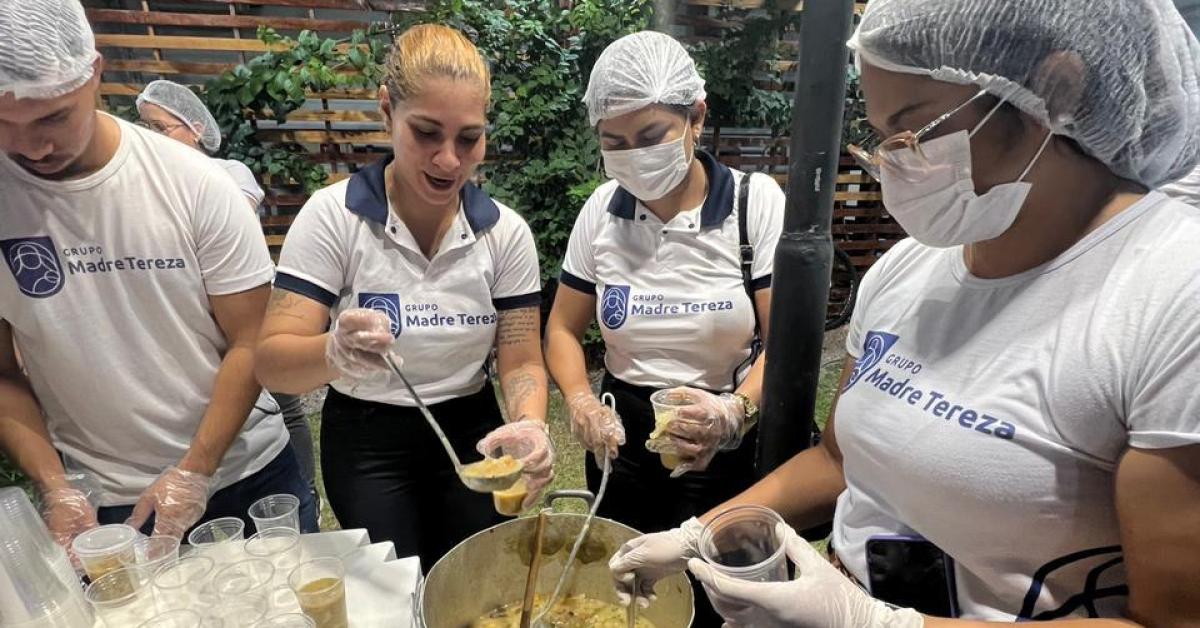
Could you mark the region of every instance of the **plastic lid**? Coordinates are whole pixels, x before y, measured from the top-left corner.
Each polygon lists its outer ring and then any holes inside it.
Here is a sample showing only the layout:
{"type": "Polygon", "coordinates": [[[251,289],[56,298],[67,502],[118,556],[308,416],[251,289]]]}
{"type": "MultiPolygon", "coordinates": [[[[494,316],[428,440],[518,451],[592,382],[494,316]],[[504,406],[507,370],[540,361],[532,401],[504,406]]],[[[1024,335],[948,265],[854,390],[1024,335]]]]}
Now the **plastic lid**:
{"type": "Polygon", "coordinates": [[[128,525],[120,524],[110,524],[91,529],[77,536],[72,544],[74,550],[79,556],[115,553],[131,545],[138,537],[138,531],[128,525]]]}

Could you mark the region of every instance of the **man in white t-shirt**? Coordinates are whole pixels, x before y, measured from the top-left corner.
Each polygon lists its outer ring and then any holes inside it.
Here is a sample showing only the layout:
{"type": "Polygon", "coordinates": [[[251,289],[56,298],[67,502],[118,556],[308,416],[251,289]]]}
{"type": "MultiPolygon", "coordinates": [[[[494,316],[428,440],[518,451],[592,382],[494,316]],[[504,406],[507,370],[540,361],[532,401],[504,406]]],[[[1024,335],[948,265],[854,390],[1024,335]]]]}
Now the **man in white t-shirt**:
{"type": "Polygon", "coordinates": [[[245,515],[255,499],[272,493],[291,493],[300,498],[303,527],[315,529],[315,513],[276,407],[253,378],[253,349],[274,271],[256,220],[233,181],[209,158],[178,143],[93,110],[103,65],[78,0],[38,0],[0,6],[0,255],[0,448],[34,481],[42,495],[47,523],[61,544],[95,523],[126,522],[155,532],[180,537],[201,518],[245,515]],[[94,479],[99,512],[93,514],[83,493],[70,485],[66,474],[82,473],[94,479]]]}

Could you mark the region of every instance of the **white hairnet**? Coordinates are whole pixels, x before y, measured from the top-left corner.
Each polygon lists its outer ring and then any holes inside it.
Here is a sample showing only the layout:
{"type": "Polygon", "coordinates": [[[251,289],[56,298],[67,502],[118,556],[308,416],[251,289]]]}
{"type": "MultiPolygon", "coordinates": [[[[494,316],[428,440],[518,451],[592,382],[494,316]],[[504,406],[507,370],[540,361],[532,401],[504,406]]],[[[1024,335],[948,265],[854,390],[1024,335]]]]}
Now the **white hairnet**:
{"type": "Polygon", "coordinates": [[[0,4],[0,95],[11,93],[17,99],[50,99],[75,91],[94,76],[93,64],[98,55],[93,34],[78,0],[2,0],[0,4]]]}
{"type": "Polygon", "coordinates": [[[859,55],[859,60],[886,70],[926,75],[938,80],[980,86],[1045,123],[1053,132],[1070,138],[1120,176],[1153,187],[1186,174],[1200,159],[1200,84],[1197,77],[1200,46],[1169,0],[871,0],[850,45],[859,55]]]}
{"type": "Polygon", "coordinates": [[[189,87],[165,80],[155,80],[147,85],[139,95],[136,102],[139,112],[144,104],[153,104],[163,108],[189,127],[198,136],[203,147],[211,153],[220,148],[221,140],[220,128],[213,116],[197,95],[189,87]]]}
{"type": "Polygon", "coordinates": [[[705,98],[704,81],[700,76],[690,55],[679,42],[666,34],[650,31],[644,31],[624,36],[606,47],[593,67],[584,100],[587,106],[591,126],[597,124],[600,120],[619,116],[653,104],[683,105],[688,106],[705,98]]]}

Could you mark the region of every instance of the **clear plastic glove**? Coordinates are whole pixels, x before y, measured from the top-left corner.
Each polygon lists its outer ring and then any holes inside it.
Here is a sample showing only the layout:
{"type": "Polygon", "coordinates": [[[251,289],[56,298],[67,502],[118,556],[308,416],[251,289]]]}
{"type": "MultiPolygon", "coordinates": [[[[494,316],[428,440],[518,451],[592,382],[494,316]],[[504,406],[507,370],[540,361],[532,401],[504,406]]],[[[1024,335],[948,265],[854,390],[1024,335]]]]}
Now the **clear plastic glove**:
{"type": "Polygon", "coordinates": [[[209,476],[172,466],[167,468],[141,495],[126,524],[139,530],[153,512],[155,516],[154,535],[163,535],[181,539],[184,533],[196,523],[205,512],[213,479],[209,476]]]}
{"type": "Polygon", "coordinates": [[[96,511],[85,492],[76,488],[68,487],[47,490],[41,494],[41,514],[55,542],[65,549],[75,569],[81,572],[81,565],[72,548],[72,542],[76,536],[87,530],[98,526],[96,511]]]}
{"type": "Polygon", "coordinates": [[[683,387],[674,390],[687,396],[694,403],[676,409],[677,418],[668,424],[667,433],[671,448],[683,461],[672,473],[672,477],[677,477],[690,471],[704,471],[720,450],[736,448],[740,444],[742,428],[745,420],[744,408],[741,402],[732,395],[726,394],[718,396],[699,389],[683,387]]]}
{"type": "Polygon", "coordinates": [[[622,605],[629,605],[634,599],[644,609],[656,598],[654,587],[659,580],[682,572],[687,568],[688,560],[700,556],[699,544],[704,525],[695,518],[691,518],[675,529],[643,535],[627,542],[616,552],[609,562],[615,588],[622,605]]]}
{"type": "Polygon", "coordinates": [[[515,422],[508,423],[492,431],[477,444],[476,451],[485,456],[489,456],[496,452],[516,458],[524,465],[522,475],[528,491],[522,505],[523,510],[529,508],[538,501],[543,490],[553,480],[554,451],[546,423],[538,420],[523,419],[515,422]]]}
{"type": "Polygon", "coordinates": [[[596,456],[597,463],[601,464],[604,456],[615,459],[618,454],[618,448],[626,442],[624,427],[614,410],[589,391],[580,391],[566,399],[571,423],[572,433],[584,446],[596,456]]]}
{"type": "Polygon", "coordinates": [[[820,628],[921,628],[924,624],[924,618],[913,609],[897,609],[875,599],[848,579],[788,526],[780,524],[775,531],[783,541],[787,555],[796,566],[797,579],[787,582],[760,583],[736,579],[717,572],[702,560],[695,558],[688,561],[688,569],[703,585],[714,607],[726,621],[725,626],[820,628]]]}
{"type": "Polygon", "coordinates": [[[390,320],[386,314],[377,310],[362,308],[345,310],[338,317],[328,335],[325,352],[326,362],[345,378],[352,380],[368,379],[388,369],[382,355],[390,350],[395,340],[391,330],[390,320]]]}

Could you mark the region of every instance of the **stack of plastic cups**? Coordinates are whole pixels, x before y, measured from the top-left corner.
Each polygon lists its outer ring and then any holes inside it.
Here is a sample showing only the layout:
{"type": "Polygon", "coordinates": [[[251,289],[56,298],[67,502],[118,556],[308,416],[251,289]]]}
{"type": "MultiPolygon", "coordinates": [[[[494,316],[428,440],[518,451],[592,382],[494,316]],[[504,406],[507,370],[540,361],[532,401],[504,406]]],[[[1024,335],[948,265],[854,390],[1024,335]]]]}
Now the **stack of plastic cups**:
{"type": "Polygon", "coordinates": [[[0,488],[0,624],[8,628],[54,628],[92,625],[91,611],[84,600],[82,589],[65,551],[55,543],[26,495],[18,487],[0,488]]]}

